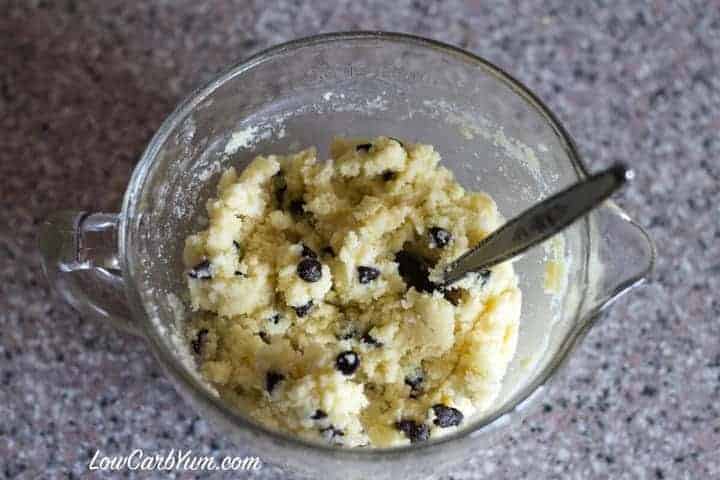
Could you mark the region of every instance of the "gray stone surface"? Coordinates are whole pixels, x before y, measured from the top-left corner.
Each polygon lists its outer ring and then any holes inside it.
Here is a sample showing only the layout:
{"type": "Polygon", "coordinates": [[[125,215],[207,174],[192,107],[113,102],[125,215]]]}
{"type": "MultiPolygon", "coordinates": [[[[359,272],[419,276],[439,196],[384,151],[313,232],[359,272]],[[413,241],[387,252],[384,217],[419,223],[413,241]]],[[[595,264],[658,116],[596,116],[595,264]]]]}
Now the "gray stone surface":
{"type": "MultiPolygon", "coordinates": [[[[38,223],[49,211],[65,207],[116,211],[133,165],[154,130],[182,96],[228,64],[277,42],[318,32],[354,29],[382,29],[418,33],[465,47],[502,66],[534,89],[568,125],[592,169],[623,158],[637,170],[638,182],[620,196],[620,203],[649,229],[658,244],[659,260],[653,283],[622,299],[589,335],[547,397],[545,405],[490,450],[482,451],[441,478],[448,479],[596,478],[633,479],[720,478],[720,136],[720,5],[715,1],[621,1],[463,2],[395,1],[390,12],[382,8],[391,2],[347,0],[326,3],[286,0],[278,2],[164,1],[0,1],[0,431],[0,476],[35,478],[85,477],[89,455],[97,448],[114,455],[138,448],[159,451],[180,447],[220,455],[239,451],[207,427],[179,398],[142,343],[81,317],[49,291],[40,272],[34,237],[38,223]]],[[[267,467],[256,478],[282,478],[280,471],[267,467]]]]}

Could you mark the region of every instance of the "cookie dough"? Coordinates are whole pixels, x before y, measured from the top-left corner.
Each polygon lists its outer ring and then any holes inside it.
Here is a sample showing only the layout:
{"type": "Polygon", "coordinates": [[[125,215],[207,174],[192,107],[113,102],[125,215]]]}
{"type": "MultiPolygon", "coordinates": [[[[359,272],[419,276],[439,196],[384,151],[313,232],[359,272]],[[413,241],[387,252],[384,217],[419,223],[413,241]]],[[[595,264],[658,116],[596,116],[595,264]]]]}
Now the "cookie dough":
{"type": "Polygon", "coordinates": [[[259,156],[241,173],[232,168],[224,172],[217,187],[217,197],[207,201],[208,228],[187,238],[184,252],[191,301],[196,313],[187,328],[188,341],[203,374],[225,400],[264,425],[308,438],[350,447],[363,446],[386,447],[426,440],[455,431],[492,406],[516,346],[522,296],[510,262],[469,276],[446,290],[407,285],[404,261],[421,257],[436,280],[442,267],[468,250],[502,223],[495,202],[486,194],[465,191],[440,163],[440,156],[431,145],[413,144],[388,137],[334,140],[329,161],[319,162],[313,147],[294,154],[259,156]]]}

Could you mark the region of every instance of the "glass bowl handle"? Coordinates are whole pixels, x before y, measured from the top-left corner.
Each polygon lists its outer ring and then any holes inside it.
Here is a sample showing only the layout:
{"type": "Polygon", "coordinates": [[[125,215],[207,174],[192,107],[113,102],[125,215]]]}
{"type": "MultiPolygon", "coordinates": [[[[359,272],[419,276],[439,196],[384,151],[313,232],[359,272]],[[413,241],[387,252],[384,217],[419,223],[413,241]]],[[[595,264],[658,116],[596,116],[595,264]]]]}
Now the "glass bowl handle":
{"type": "Polygon", "coordinates": [[[50,284],[59,291],[63,298],[82,314],[107,321],[123,331],[136,335],[142,335],[132,318],[125,294],[124,282],[118,258],[118,214],[91,213],[80,211],[60,211],[52,214],[42,223],[39,234],[39,248],[41,253],[43,270],[50,284]]]}
{"type": "Polygon", "coordinates": [[[654,267],[656,255],[655,246],[648,233],[612,201],[607,201],[604,206],[591,213],[591,234],[599,241],[593,242],[596,246],[591,252],[589,264],[590,293],[586,313],[594,316],[602,311],[625,293],[648,279],[654,267]]]}

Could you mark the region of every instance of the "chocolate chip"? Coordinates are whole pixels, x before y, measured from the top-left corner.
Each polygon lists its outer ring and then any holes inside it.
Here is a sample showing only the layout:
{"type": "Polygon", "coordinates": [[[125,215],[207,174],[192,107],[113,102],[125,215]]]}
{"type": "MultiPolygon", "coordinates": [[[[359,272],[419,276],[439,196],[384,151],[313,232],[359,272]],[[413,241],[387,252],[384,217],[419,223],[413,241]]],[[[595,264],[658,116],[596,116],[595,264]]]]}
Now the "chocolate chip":
{"type": "Polygon", "coordinates": [[[383,343],[371,336],[369,332],[367,332],[361,337],[361,341],[366,344],[375,346],[376,347],[382,347],[383,343]]]}
{"type": "Polygon", "coordinates": [[[203,328],[198,331],[195,339],[191,341],[191,345],[192,349],[195,354],[200,355],[202,352],[203,347],[206,341],[207,336],[209,332],[208,329],[203,328]]]}
{"type": "Polygon", "coordinates": [[[398,263],[398,270],[401,276],[409,288],[413,287],[420,292],[432,292],[438,287],[428,279],[429,269],[426,261],[422,258],[405,250],[403,250],[395,254],[395,262],[398,263]]]}
{"type": "Polygon", "coordinates": [[[481,287],[486,285],[489,280],[491,276],[491,270],[485,270],[479,271],[479,274],[481,278],[481,287]]]}
{"type": "Polygon", "coordinates": [[[319,281],[322,276],[322,267],[319,261],[313,258],[304,258],[298,263],[297,268],[297,273],[300,278],[307,282],[313,283],[319,281]]]}
{"type": "Polygon", "coordinates": [[[307,304],[297,307],[294,306],[292,307],[295,311],[298,317],[303,317],[307,315],[310,311],[314,305],[312,300],[310,300],[307,304]]]}
{"type": "Polygon", "coordinates": [[[464,415],[457,409],[440,404],[435,404],[432,408],[435,414],[434,424],[442,428],[445,428],[459,425],[463,421],[464,415]]]}
{"type": "Polygon", "coordinates": [[[404,419],[395,423],[395,427],[399,430],[404,433],[406,437],[410,439],[411,443],[428,440],[429,436],[429,427],[424,424],[419,424],[413,420],[404,419]]]}
{"type": "Polygon", "coordinates": [[[362,151],[367,153],[372,147],[372,145],[371,143],[368,143],[364,144],[360,144],[355,147],[357,152],[361,152],[362,151]]]}
{"type": "Polygon", "coordinates": [[[236,247],[234,248],[238,250],[240,249],[240,245],[237,241],[233,240],[233,246],[236,247]]]}
{"type": "Polygon", "coordinates": [[[453,305],[457,306],[462,298],[462,289],[456,288],[454,289],[450,289],[444,290],[443,295],[445,299],[453,305]]]}
{"type": "Polygon", "coordinates": [[[344,436],[344,432],[342,430],[338,429],[331,425],[331,426],[321,429],[320,428],[320,432],[325,439],[327,440],[331,440],[335,438],[335,437],[344,436]]]}
{"type": "Polygon", "coordinates": [[[270,336],[264,331],[260,331],[259,330],[258,335],[264,343],[269,345],[271,343],[270,336]]]}
{"type": "Polygon", "coordinates": [[[272,322],[272,323],[276,325],[279,323],[280,319],[280,315],[276,313],[267,319],[272,322]]]}
{"type": "Polygon", "coordinates": [[[314,420],[317,420],[325,418],[328,416],[326,412],[320,409],[317,409],[310,418],[314,420]]]}
{"type": "Polygon", "coordinates": [[[451,242],[452,238],[452,234],[448,231],[442,228],[438,227],[432,227],[429,231],[430,237],[430,241],[431,247],[443,248],[451,242]]]}
{"type": "Polygon", "coordinates": [[[310,258],[315,259],[317,258],[317,254],[310,248],[303,244],[302,247],[302,251],[301,256],[304,258],[310,258]]]}
{"type": "Polygon", "coordinates": [[[397,173],[395,171],[387,170],[383,172],[381,176],[383,181],[387,182],[393,180],[397,177],[397,173]]]}
{"type": "Polygon", "coordinates": [[[305,204],[304,200],[300,199],[292,200],[289,206],[289,209],[292,214],[297,216],[301,216],[305,213],[304,208],[303,208],[305,204]]]}
{"type": "Polygon", "coordinates": [[[411,390],[410,395],[411,398],[417,398],[422,392],[422,385],[424,381],[424,377],[421,371],[419,369],[418,371],[405,377],[404,382],[406,385],[410,386],[411,390]]]}
{"type": "Polygon", "coordinates": [[[336,358],[336,366],[338,370],[342,373],[347,376],[352,375],[356,371],[359,366],[360,361],[359,357],[356,352],[350,351],[344,351],[339,354],[336,358]]]}
{"type": "Polygon", "coordinates": [[[273,393],[272,392],[278,383],[285,379],[285,376],[279,373],[272,371],[268,371],[266,375],[266,388],[269,393],[273,393]]]}
{"type": "Polygon", "coordinates": [[[209,260],[204,260],[192,268],[188,274],[190,278],[201,280],[207,280],[212,278],[211,267],[209,260]]]}
{"type": "Polygon", "coordinates": [[[331,246],[327,246],[322,249],[322,253],[325,255],[333,257],[335,256],[335,253],[332,247],[331,246]]]}
{"type": "Polygon", "coordinates": [[[372,281],[377,279],[380,275],[381,272],[377,269],[372,267],[364,266],[357,267],[358,273],[359,282],[362,284],[366,284],[372,281]]]}

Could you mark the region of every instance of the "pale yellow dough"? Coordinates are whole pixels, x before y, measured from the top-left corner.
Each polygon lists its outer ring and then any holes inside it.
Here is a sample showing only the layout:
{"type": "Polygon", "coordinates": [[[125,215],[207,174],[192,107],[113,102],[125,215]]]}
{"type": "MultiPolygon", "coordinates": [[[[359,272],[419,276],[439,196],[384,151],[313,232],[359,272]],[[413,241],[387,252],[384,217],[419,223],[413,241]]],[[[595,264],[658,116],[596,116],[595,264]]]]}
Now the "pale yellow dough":
{"type": "Polygon", "coordinates": [[[473,275],[456,284],[462,290],[449,301],[440,290],[429,293],[406,288],[394,256],[405,247],[437,263],[434,272],[469,249],[503,222],[491,197],[462,189],[432,146],[381,137],[369,140],[336,139],[331,146],[331,159],[320,163],[313,148],[295,154],[259,156],[241,173],[230,167],[220,178],[216,197],[207,202],[209,227],[187,238],[184,254],[191,300],[197,314],[187,329],[188,341],[197,355],[201,372],[226,401],[265,425],[305,437],[347,446],[390,446],[410,443],[411,437],[397,422],[411,419],[420,432],[415,441],[447,434],[472,423],[472,418],[492,407],[516,347],[522,297],[511,263],[495,266],[489,276],[473,275]],[[314,251],[320,264],[320,279],[310,283],[297,274],[304,246],[314,251]],[[434,407],[438,404],[461,411],[463,419],[459,426],[440,427],[434,407]],[[360,361],[356,371],[348,375],[338,370],[338,354],[352,350],[360,361]],[[438,227],[450,232],[452,239],[443,247],[431,240],[430,229],[438,227]],[[359,279],[359,265],[379,270],[379,277],[362,284],[359,279]],[[303,317],[295,308],[313,304],[303,317]]]}

